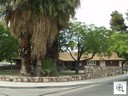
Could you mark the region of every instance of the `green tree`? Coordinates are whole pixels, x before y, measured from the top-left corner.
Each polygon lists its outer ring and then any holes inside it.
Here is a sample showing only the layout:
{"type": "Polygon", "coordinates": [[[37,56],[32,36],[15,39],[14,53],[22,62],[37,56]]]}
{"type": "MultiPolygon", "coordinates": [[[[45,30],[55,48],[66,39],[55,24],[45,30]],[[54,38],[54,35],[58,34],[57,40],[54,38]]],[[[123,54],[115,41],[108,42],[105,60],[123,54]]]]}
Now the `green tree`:
{"type": "Polygon", "coordinates": [[[2,24],[0,24],[0,61],[4,60],[7,59],[5,60],[10,60],[14,57],[18,55],[18,41],[15,37],[14,39],[14,36],[12,36],[9,29],[8,28],[4,28],[2,24]]]}
{"type": "Polygon", "coordinates": [[[41,63],[42,59],[44,59],[47,53],[47,56],[50,56],[54,58],[58,56],[55,56],[57,48],[56,39],[60,30],[67,25],[68,22],[70,17],[73,17],[75,13],[75,8],[77,8],[79,6],[80,2],[80,0],[0,0],[0,12],[2,16],[4,16],[7,23],[10,23],[10,27],[13,34],[20,39],[20,44],[22,51],[21,58],[22,56],[22,67],[21,72],[26,75],[27,74],[29,74],[31,70],[30,63],[30,58],[36,59],[37,61],[37,75],[40,75],[41,63]],[[51,48],[52,50],[52,51],[50,50],[51,48]]]}
{"type": "Polygon", "coordinates": [[[113,41],[113,43],[111,49],[116,52],[117,52],[119,56],[125,58],[127,61],[128,59],[128,34],[126,34],[114,33],[111,37],[113,41]]]}
{"type": "Polygon", "coordinates": [[[122,14],[117,11],[114,11],[113,13],[112,11],[110,23],[111,27],[112,30],[121,32],[122,33],[127,31],[127,27],[124,21],[124,19],[122,15],[122,14]]]}
{"type": "MultiPolygon", "coordinates": [[[[80,60],[83,54],[85,54],[92,53],[92,57],[85,60],[89,60],[89,59],[93,58],[93,56],[97,53],[107,53],[109,52],[108,48],[109,50],[111,39],[109,37],[110,33],[109,35],[109,30],[105,29],[107,28],[101,27],[97,27],[93,25],[86,25],[83,23],[75,21],[71,21],[73,22],[70,22],[68,27],[61,32],[61,35],[64,31],[65,34],[63,34],[64,37],[66,42],[65,41],[65,45],[64,45],[68,51],[69,51],[71,56],[76,62],[75,69],[76,67],[75,71],[76,69],[76,75],[79,71],[79,66],[80,60]],[[77,58],[73,57],[72,52],[74,49],[77,53],[77,58]]],[[[63,48],[64,50],[64,47],[60,47],[63,48]]],[[[63,40],[62,38],[61,40],[63,40]]]]}

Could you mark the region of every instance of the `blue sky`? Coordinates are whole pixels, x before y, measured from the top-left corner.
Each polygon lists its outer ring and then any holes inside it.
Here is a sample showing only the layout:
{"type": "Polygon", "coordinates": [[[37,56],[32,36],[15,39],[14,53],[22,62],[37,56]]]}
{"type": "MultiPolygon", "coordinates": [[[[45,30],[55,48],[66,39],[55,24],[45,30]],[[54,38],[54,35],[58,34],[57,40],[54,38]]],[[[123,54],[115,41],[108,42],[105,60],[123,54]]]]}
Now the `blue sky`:
{"type": "Polygon", "coordinates": [[[116,10],[123,14],[124,18],[126,18],[125,13],[127,12],[128,8],[128,0],[81,0],[81,5],[79,9],[77,9],[76,14],[76,16],[75,16],[78,20],[86,23],[87,24],[95,24],[97,26],[104,26],[108,28],[109,28],[110,24],[109,26],[110,17],[111,19],[110,13],[111,15],[112,11],[116,10]]]}

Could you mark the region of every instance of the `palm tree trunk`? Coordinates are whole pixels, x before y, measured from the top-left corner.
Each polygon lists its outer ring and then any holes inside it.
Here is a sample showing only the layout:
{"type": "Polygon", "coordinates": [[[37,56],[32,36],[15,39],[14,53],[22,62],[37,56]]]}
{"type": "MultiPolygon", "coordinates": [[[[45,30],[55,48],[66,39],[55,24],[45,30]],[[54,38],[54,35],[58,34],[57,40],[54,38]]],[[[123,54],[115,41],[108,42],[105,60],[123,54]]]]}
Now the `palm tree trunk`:
{"type": "Polygon", "coordinates": [[[31,59],[31,44],[29,38],[31,37],[27,36],[25,36],[21,38],[20,43],[20,55],[22,60],[20,61],[22,61],[21,70],[21,74],[26,75],[30,75],[31,69],[30,65],[31,59]]]}
{"type": "Polygon", "coordinates": [[[53,43],[53,45],[49,48],[47,49],[47,53],[46,57],[51,58],[53,61],[53,65],[55,68],[56,70],[57,66],[57,64],[56,66],[58,59],[59,56],[58,51],[58,39],[56,37],[56,39],[53,43]]]}
{"type": "Polygon", "coordinates": [[[40,62],[42,61],[39,57],[37,60],[36,72],[36,76],[41,76],[41,67],[42,63],[40,62]]]}
{"type": "Polygon", "coordinates": [[[46,56],[51,58],[55,60],[59,59],[58,58],[58,39],[56,39],[53,43],[51,47],[47,48],[47,52],[46,56]]]}

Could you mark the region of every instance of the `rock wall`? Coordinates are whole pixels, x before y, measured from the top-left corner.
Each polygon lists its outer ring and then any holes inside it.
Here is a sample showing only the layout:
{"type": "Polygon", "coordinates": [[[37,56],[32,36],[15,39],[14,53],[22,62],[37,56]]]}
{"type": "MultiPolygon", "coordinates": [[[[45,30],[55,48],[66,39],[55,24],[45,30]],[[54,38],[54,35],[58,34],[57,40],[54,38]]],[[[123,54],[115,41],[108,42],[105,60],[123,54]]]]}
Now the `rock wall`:
{"type": "Polygon", "coordinates": [[[15,76],[0,76],[0,81],[4,81],[19,82],[61,82],[74,81],[83,80],[96,78],[100,78],[104,77],[117,75],[122,74],[122,68],[120,67],[114,67],[106,66],[108,67],[94,66],[86,66],[84,70],[85,73],[80,75],[64,76],[47,77],[31,77],[15,76]]]}
{"type": "Polygon", "coordinates": [[[116,66],[85,66],[85,70],[84,68],[85,76],[86,74],[88,78],[100,78],[110,76],[118,75],[122,74],[122,67],[116,66]]]}

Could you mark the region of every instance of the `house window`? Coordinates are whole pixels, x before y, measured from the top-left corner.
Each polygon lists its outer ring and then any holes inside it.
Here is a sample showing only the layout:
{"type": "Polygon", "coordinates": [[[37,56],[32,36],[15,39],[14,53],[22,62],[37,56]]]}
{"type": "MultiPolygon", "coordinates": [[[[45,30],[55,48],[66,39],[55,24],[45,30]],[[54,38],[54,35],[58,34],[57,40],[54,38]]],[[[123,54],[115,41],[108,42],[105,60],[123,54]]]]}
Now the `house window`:
{"type": "Polygon", "coordinates": [[[87,61],[87,65],[93,65],[91,66],[96,65],[96,61],[87,61]]]}

